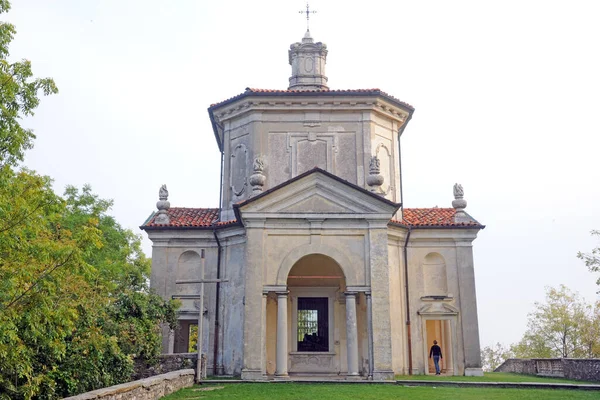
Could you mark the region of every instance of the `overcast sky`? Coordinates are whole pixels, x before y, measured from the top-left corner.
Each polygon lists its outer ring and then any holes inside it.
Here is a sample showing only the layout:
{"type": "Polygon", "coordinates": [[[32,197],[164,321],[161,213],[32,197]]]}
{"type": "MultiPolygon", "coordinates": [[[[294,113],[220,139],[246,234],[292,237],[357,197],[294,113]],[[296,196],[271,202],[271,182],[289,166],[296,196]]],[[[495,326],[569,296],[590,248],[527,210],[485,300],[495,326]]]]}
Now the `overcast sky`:
{"type": "MultiPolygon", "coordinates": [[[[600,170],[597,157],[600,143],[600,54],[598,50],[600,1],[585,1],[351,1],[315,0],[311,6],[319,12],[310,20],[312,37],[328,45],[327,73],[331,89],[379,88],[417,108],[402,138],[405,207],[450,207],[454,182],[463,183],[468,212],[487,226],[474,243],[481,345],[517,342],[526,328],[527,315],[535,302],[544,300],[544,286],[565,284],[591,301],[596,299],[595,278],[576,257],[577,250],[588,251],[598,244],[588,233],[600,227],[600,170]]],[[[62,192],[67,184],[80,186],[88,182],[101,197],[114,199],[113,213],[121,224],[141,233],[138,228],[155,208],[160,184],[167,183],[172,206],[218,207],[220,158],[206,110],[208,106],[243,92],[246,87],[286,89],[291,70],[287,53],[290,43],[300,41],[306,29],[302,1],[104,0],[18,0],[6,18],[18,28],[10,57],[31,59],[35,75],[54,77],[61,93],[43,100],[34,118],[25,121],[39,135],[24,164],[54,179],[56,191],[62,192]]],[[[144,250],[150,256],[151,244],[144,233],[144,250]]]]}

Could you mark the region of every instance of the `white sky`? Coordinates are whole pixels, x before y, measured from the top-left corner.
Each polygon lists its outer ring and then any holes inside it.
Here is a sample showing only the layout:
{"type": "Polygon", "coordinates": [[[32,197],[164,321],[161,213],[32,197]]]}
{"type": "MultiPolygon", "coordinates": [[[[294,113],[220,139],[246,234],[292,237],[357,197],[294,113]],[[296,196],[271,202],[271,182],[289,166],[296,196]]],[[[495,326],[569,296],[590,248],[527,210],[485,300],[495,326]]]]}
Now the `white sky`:
{"type": "MultiPolygon", "coordinates": [[[[406,1],[352,1],[314,0],[312,5],[318,12],[311,20],[311,35],[329,46],[327,72],[331,89],[379,88],[415,106],[416,111],[403,136],[403,168],[406,207],[450,207],[454,182],[463,183],[468,212],[487,226],[474,243],[481,345],[516,342],[521,337],[534,301],[544,300],[544,286],[564,283],[591,301],[596,299],[595,278],[576,257],[577,250],[588,251],[598,243],[589,236],[590,229],[600,229],[600,172],[597,156],[600,145],[599,1],[406,1]]],[[[43,100],[34,118],[25,121],[38,135],[34,149],[28,153],[25,165],[53,178],[60,193],[68,183],[78,186],[89,183],[101,197],[115,199],[114,214],[120,223],[136,231],[155,207],[160,184],[167,183],[172,206],[217,207],[219,189],[219,154],[206,111],[209,105],[243,92],[246,87],[286,89],[291,70],[287,57],[289,45],[303,38],[306,20],[297,12],[304,7],[303,1],[101,0],[18,0],[5,18],[17,26],[11,57],[31,59],[36,76],[53,76],[61,93],[43,100]]],[[[144,248],[150,256],[151,242],[144,236],[144,248]]]]}

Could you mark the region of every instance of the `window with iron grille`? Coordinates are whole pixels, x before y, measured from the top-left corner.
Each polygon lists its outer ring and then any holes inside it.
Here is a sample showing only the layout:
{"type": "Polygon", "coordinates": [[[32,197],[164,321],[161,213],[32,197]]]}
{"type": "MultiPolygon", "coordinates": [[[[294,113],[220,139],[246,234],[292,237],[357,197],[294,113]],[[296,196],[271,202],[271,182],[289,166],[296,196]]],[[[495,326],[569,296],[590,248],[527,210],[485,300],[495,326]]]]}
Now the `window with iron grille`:
{"type": "Polygon", "coordinates": [[[328,314],[328,298],[324,298],[308,297],[304,298],[298,297],[297,319],[297,340],[298,342],[297,351],[313,351],[317,352],[325,351],[329,351],[328,314]]]}

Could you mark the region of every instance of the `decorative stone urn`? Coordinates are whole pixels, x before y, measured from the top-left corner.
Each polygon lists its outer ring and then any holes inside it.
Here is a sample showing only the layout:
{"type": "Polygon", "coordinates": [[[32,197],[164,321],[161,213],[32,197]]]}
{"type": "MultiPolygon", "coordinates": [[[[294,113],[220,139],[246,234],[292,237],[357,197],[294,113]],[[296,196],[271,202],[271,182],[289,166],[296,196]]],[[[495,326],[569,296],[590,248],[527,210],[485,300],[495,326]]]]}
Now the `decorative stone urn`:
{"type": "Polygon", "coordinates": [[[266,182],[266,177],[264,173],[265,163],[263,157],[259,156],[254,159],[253,165],[253,169],[254,173],[249,177],[248,181],[252,188],[252,193],[255,195],[261,193],[266,182]]]}
{"type": "Polygon", "coordinates": [[[370,162],[370,173],[366,180],[367,184],[371,187],[371,191],[379,194],[383,194],[378,190],[384,182],[384,177],[380,173],[380,161],[377,156],[372,156],[370,162]]]}

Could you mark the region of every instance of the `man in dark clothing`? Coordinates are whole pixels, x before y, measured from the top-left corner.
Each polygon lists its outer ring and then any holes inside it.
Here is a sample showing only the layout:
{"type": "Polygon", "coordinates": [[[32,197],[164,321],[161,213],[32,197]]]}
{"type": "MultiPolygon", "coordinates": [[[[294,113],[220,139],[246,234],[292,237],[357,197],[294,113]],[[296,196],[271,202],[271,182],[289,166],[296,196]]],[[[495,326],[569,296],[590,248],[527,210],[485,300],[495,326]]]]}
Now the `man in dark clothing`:
{"type": "Polygon", "coordinates": [[[439,360],[443,359],[441,350],[440,346],[437,345],[437,340],[433,340],[433,345],[430,350],[429,358],[433,358],[434,363],[436,371],[436,375],[440,375],[440,371],[439,360]]]}

